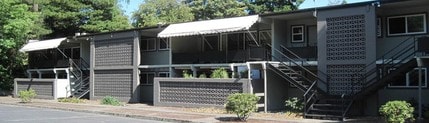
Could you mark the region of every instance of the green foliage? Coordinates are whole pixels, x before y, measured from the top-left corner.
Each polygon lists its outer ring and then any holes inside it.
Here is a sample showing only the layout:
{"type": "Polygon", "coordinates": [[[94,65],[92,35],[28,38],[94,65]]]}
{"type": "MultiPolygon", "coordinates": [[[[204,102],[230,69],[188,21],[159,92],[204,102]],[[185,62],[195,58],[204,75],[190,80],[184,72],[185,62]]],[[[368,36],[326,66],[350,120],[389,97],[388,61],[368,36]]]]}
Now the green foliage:
{"type": "Polygon", "coordinates": [[[253,94],[235,93],[236,94],[229,95],[227,99],[227,101],[225,105],[226,110],[231,113],[235,113],[240,120],[245,121],[246,121],[249,116],[250,116],[252,112],[256,111],[257,107],[257,105],[256,107],[257,102],[260,98],[256,96],[253,94]]]}
{"type": "Polygon", "coordinates": [[[201,74],[200,73],[199,78],[207,78],[207,76],[204,72],[203,74],[201,74]]]}
{"type": "Polygon", "coordinates": [[[300,5],[305,1],[303,0],[296,0],[296,2],[292,3],[288,0],[250,0],[246,2],[246,4],[248,7],[249,14],[272,13],[270,12],[284,12],[288,11],[297,10],[299,6],[300,5]]]}
{"type": "Polygon", "coordinates": [[[85,101],[83,99],[75,98],[77,97],[73,97],[71,98],[62,98],[58,99],[58,102],[75,103],[82,103],[85,101]]]}
{"type": "Polygon", "coordinates": [[[291,97],[293,98],[290,98],[285,101],[285,105],[286,109],[293,111],[298,112],[303,110],[304,104],[302,100],[300,100],[296,97],[291,97]]]}
{"type": "Polygon", "coordinates": [[[413,120],[413,114],[414,108],[410,105],[412,104],[405,102],[407,101],[390,101],[386,103],[387,104],[381,106],[379,110],[380,114],[383,115],[387,122],[392,123],[403,123],[408,120],[413,120]]]}
{"type": "Polygon", "coordinates": [[[20,49],[27,39],[36,37],[42,32],[37,32],[36,27],[40,27],[36,21],[40,21],[40,14],[35,12],[31,12],[29,6],[23,3],[19,0],[0,0],[0,88],[6,91],[12,90],[13,77],[14,78],[23,76],[25,66],[26,62],[26,55],[18,51],[19,47],[20,49]]]}
{"type": "Polygon", "coordinates": [[[192,2],[188,3],[188,4],[192,10],[192,12],[195,16],[195,20],[205,20],[219,18],[231,17],[247,15],[246,14],[245,10],[247,9],[246,5],[243,1],[233,0],[193,0],[192,2]]]}
{"type": "Polygon", "coordinates": [[[193,75],[189,73],[188,72],[187,70],[183,70],[182,72],[182,76],[185,78],[193,78],[193,75]]]}
{"type": "Polygon", "coordinates": [[[154,26],[158,24],[166,24],[184,22],[190,21],[194,20],[194,16],[191,11],[191,9],[187,6],[178,2],[175,0],[144,0],[143,4],[140,5],[139,9],[135,12],[133,13],[132,17],[134,21],[134,26],[137,27],[145,27],[154,26]]]}
{"type": "Polygon", "coordinates": [[[126,16],[123,13],[118,4],[118,0],[45,0],[48,2],[41,3],[40,7],[46,26],[54,32],[49,37],[67,36],[71,36],[78,32],[86,32],[91,33],[113,31],[117,30],[121,30],[131,28],[126,16]]]}
{"type": "Polygon", "coordinates": [[[26,103],[31,102],[33,98],[37,96],[36,92],[32,89],[30,89],[28,90],[19,91],[18,93],[19,95],[19,99],[20,98],[22,102],[26,103]]]}
{"type": "Polygon", "coordinates": [[[219,68],[215,70],[214,70],[210,76],[212,78],[229,78],[228,72],[223,68],[219,68]]]}
{"type": "Polygon", "coordinates": [[[121,103],[117,98],[110,96],[106,96],[101,100],[101,104],[105,105],[120,106],[121,104],[121,103]]]}

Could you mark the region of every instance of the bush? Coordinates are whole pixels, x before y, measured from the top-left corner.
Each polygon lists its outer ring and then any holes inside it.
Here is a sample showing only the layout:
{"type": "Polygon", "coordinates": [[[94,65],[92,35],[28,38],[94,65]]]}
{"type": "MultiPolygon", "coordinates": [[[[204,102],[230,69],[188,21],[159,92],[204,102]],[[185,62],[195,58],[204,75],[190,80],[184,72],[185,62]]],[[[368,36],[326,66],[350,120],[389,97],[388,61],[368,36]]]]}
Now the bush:
{"type": "Polygon", "coordinates": [[[106,96],[102,99],[101,104],[106,105],[120,106],[121,104],[121,103],[117,98],[110,96],[106,96]]]}
{"type": "Polygon", "coordinates": [[[19,91],[19,98],[21,98],[21,101],[25,103],[31,102],[33,98],[37,96],[36,92],[32,89],[27,90],[19,91]]]}
{"type": "Polygon", "coordinates": [[[187,70],[183,70],[182,72],[182,76],[185,78],[193,78],[193,75],[189,73],[188,72],[187,70]]]}
{"type": "Polygon", "coordinates": [[[82,103],[85,101],[83,99],[75,98],[77,97],[74,97],[70,98],[59,98],[58,101],[59,102],[74,103],[82,103]]]}
{"type": "Polygon", "coordinates": [[[286,109],[289,109],[287,110],[298,112],[303,110],[304,104],[302,100],[300,100],[296,97],[291,97],[293,98],[290,98],[285,101],[285,105],[286,109]]]}
{"type": "Polygon", "coordinates": [[[252,94],[237,93],[229,96],[228,95],[227,101],[225,105],[227,112],[231,113],[235,113],[240,120],[241,120],[245,122],[252,112],[256,111],[257,107],[257,105],[256,105],[259,99],[260,98],[252,94]]]}
{"type": "Polygon", "coordinates": [[[214,70],[210,76],[212,78],[229,78],[228,72],[223,68],[219,68],[215,70],[214,70]]]}
{"type": "Polygon", "coordinates": [[[200,73],[199,78],[207,78],[206,74],[204,73],[202,74],[201,75],[200,73]]]}
{"type": "Polygon", "coordinates": [[[403,123],[408,120],[413,120],[413,114],[414,108],[410,105],[412,104],[405,102],[407,101],[390,101],[383,105],[381,106],[379,110],[380,114],[384,116],[385,120],[389,123],[403,123]]]}

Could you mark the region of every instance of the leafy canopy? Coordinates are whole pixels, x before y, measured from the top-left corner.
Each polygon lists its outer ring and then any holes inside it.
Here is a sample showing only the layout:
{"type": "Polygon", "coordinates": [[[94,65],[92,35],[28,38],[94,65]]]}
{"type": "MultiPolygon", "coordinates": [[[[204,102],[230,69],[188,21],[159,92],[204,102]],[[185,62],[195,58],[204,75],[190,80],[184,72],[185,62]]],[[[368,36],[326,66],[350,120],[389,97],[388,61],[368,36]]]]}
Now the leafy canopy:
{"type": "Polygon", "coordinates": [[[191,9],[187,6],[178,2],[175,0],[145,0],[143,5],[142,3],[139,8],[136,12],[133,13],[132,19],[134,20],[134,24],[133,25],[137,27],[145,27],[154,26],[158,24],[166,24],[184,22],[190,21],[194,20],[194,16],[191,12],[191,9]]]}
{"type": "Polygon", "coordinates": [[[0,89],[7,90],[11,90],[12,88],[13,78],[20,76],[23,73],[24,65],[26,62],[26,56],[17,50],[24,44],[26,39],[37,37],[35,36],[40,35],[40,32],[35,32],[35,27],[41,27],[41,25],[37,25],[40,17],[39,13],[29,11],[30,7],[19,0],[1,0],[0,3],[0,66],[0,89]]]}

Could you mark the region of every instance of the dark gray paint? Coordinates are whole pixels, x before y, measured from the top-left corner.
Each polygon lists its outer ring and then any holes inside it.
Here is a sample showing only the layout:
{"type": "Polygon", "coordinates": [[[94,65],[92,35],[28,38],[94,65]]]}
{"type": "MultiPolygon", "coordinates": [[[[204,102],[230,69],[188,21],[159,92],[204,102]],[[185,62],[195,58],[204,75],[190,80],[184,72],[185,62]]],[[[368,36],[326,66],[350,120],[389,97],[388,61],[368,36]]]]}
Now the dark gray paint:
{"type": "Polygon", "coordinates": [[[27,79],[17,78],[15,79],[14,80],[14,97],[19,97],[18,92],[23,90],[27,90],[31,88],[31,89],[35,90],[36,94],[37,94],[36,98],[48,99],[52,99],[54,98],[55,86],[55,79],[27,79]]]}
{"type": "Polygon", "coordinates": [[[196,79],[174,78],[154,78],[154,106],[170,106],[193,107],[222,107],[226,99],[229,94],[241,92],[244,93],[249,93],[250,89],[249,80],[247,79],[212,79],[208,78],[204,79],[196,79]]]}

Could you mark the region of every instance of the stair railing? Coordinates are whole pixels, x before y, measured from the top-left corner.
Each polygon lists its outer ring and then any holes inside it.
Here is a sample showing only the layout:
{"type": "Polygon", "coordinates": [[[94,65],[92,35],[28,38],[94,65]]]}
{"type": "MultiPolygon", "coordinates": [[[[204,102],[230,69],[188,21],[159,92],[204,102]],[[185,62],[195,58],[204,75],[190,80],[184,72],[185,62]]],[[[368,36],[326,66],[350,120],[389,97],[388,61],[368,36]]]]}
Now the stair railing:
{"type": "Polygon", "coordinates": [[[89,68],[89,64],[82,58],[79,59],[79,66],[73,59],[69,58],[69,62],[71,70],[72,75],[75,76],[76,80],[72,82],[75,84],[71,87],[74,89],[73,94],[74,95],[79,98],[82,96],[83,96],[84,92],[88,90],[83,90],[81,89],[89,86],[89,73],[85,72],[84,71],[89,68]],[[76,93],[80,91],[84,91],[78,94],[76,93]],[[79,74],[78,76],[76,73],[76,72],[79,74]]]}
{"type": "Polygon", "coordinates": [[[352,84],[351,93],[348,95],[354,95],[354,94],[359,92],[362,91],[376,82],[387,75],[388,75],[388,71],[392,68],[395,68],[411,59],[412,58],[416,55],[416,46],[415,48],[416,41],[414,36],[411,36],[404,40],[381,56],[374,61],[367,65],[362,69],[358,71],[353,75],[352,76],[354,81],[352,81],[351,86],[352,84]],[[380,74],[379,67],[377,67],[377,62],[380,58],[381,59],[381,63],[382,69],[380,74]],[[353,87],[357,85],[357,84],[361,84],[358,92],[357,87],[353,87]],[[375,68],[368,70],[370,71],[364,72],[370,67],[374,67],[375,68]],[[398,50],[398,48],[402,48],[402,50],[398,50]],[[365,72],[364,74],[359,74],[362,73],[365,72]]]}

